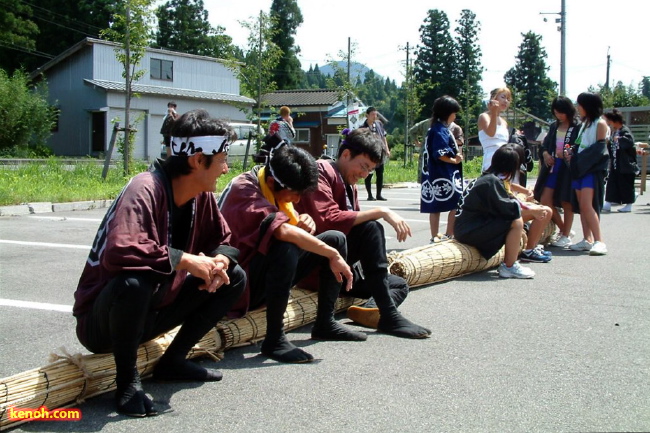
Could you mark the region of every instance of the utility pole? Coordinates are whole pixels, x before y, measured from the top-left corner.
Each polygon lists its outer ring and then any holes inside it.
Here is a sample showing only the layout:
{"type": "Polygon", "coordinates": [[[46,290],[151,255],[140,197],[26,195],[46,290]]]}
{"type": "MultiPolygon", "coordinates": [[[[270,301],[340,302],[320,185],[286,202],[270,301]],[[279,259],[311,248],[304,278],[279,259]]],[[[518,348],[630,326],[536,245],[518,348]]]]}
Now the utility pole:
{"type": "Polygon", "coordinates": [[[611,87],[609,85],[610,81],[610,69],[611,59],[610,52],[610,48],[608,45],[607,57],[606,76],[605,84],[605,88],[608,89],[611,87]]]}
{"type": "Polygon", "coordinates": [[[257,130],[259,133],[261,126],[261,100],[262,78],[262,64],[263,24],[263,12],[264,11],[260,10],[259,27],[259,33],[258,56],[258,91],[257,100],[258,126],[257,130]]]}
{"type": "MultiPolygon", "coordinates": [[[[561,0],[561,11],[553,13],[546,13],[540,12],[541,15],[558,15],[561,17],[555,19],[555,22],[559,24],[557,29],[561,34],[561,48],[560,71],[560,95],[565,96],[566,94],[566,9],[565,0],[561,0]]],[[[544,18],[545,23],[548,18],[544,18]]]]}
{"type": "MultiPolygon", "coordinates": [[[[348,87],[351,86],[350,78],[351,76],[351,64],[350,66],[351,58],[351,39],[352,38],[348,37],[347,61],[347,79],[348,87]]],[[[349,87],[346,91],[345,108],[346,116],[347,128],[350,128],[349,111],[349,87]]]]}
{"type": "Polygon", "coordinates": [[[404,150],[404,162],[403,166],[405,169],[407,162],[407,157],[409,141],[408,139],[409,123],[409,99],[410,94],[409,89],[409,77],[410,73],[409,54],[409,42],[407,42],[406,47],[406,63],[405,86],[405,115],[404,150]]]}

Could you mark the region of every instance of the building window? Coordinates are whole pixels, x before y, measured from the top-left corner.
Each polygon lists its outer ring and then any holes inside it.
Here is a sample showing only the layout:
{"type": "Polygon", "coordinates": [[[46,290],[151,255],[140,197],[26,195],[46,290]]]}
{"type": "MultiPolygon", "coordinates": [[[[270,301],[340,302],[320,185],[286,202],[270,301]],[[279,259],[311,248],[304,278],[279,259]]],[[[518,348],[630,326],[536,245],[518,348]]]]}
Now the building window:
{"type": "Polygon", "coordinates": [[[173,81],[173,61],[152,58],[150,61],[150,77],[153,79],[157,79],[169,81],[173,81]]]}
{"type": "Polygon", "coordinates": [[[296,136],[293,141],[296,142],[302,142],[309,143],[310,141],[310,129],[296,129],[296,136]]]}

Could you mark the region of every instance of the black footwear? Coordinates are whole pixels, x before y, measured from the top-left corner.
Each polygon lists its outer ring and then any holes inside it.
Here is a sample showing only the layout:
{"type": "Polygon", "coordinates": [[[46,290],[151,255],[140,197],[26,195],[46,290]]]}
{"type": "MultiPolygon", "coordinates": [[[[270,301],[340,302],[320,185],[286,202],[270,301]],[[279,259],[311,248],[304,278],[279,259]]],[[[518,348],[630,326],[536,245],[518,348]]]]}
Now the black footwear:
{"type": "Polygon", "coordinates": [[[377,200],[383,201],[387,201],[387,199],[382,196],[377,196],[377,200]]]}
{"type": "Polygon", "coordinates": [[[375,201],[376,199],[372,196],[368,196],[367,201],[375,201]]]}
{"type": "Polygon", "coordinates": [[[164,382],[174,382],[178,381],[187,382],[204,382],[219,381],[223,379],[223,374],[218,370],[209,368],[205,368],[189,360],[184,360],[180,362],[161,360],[155,367],[152,375],[154,380],[164,382]]]}
{"type": "Polygon", "coordinates": [[[269,358],[278,362],[289,363],[305,363],[312,362],[314,359],[312,355],[297,347],[290,342],[283,333],[279,339],[271,341],[266,338],[262,344],[261,353],[269,358]]]}
{"type": "Polygon", "coordinates": [[[367,335],[362,332],[354,331],[334,321],[325,326],[321,326],[315,325],[312,329],[311,334],[311,338],[315,340],[330,341],[367,341],[367,335]]]}

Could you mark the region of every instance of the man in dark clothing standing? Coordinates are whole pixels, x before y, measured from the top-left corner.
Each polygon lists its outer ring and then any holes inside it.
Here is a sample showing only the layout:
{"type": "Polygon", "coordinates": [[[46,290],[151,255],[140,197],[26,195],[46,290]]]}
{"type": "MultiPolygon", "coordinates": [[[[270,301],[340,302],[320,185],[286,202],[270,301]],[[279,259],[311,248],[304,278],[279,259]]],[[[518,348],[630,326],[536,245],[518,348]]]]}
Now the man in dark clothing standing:
{"type": "Polygon", "coordinates": [[[164,115],[162,126],[160,132],[163,136],[163,142],[166,149],[166,153],[167,157],[171,156],[171,133],[173,126],[174,121],[178,119],[178,115],[176,111],[177,105],[174,101],[170,101],[167,105],[167,111],[165,117],[164,115]]]}
{"type": "MultiPolygon", "coordinates": [[[[380,137],[386,157],[386,159],[390,158],[390,151],[385,137],[387,135],[382,123],[378,118],[378,113],[375,107],[369,106],[366,111],[367,116],[361,128],[367,128],[380,137]]],[[[376,199],[383,201],[387,200],[381,195],[383,184],[384,162],[382,161],[375,166],[377,195],[376,199]]],[[[375,199],[372,194],[371,187],[371,182],[373,175],[372,171],[365,179],[365,183],[368,195],[367,201],[374,201],[375,199]]]]}

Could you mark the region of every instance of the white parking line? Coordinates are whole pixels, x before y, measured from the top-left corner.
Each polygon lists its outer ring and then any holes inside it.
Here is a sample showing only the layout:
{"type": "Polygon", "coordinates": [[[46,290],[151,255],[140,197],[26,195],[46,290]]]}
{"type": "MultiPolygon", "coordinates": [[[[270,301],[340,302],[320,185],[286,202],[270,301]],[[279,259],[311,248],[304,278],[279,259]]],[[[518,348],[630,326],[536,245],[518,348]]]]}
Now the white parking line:
{"type": "Polygon", "coordinates": [[[72,306],[70,305],[54,304],[37,302],[3,299],[0,298],[0,306],[6,306],[24,308],[34,309],[72,313],[72,306]]]}
{"type": "Polygon", "coordinates": [[[30,219],[52,220],[61,221],[75,221],[96,222],[100,222],[103,220],[100,218],[89,218],[69,217],[65,217],[45,216],[29,216],[30,219]]]}
{"type": "Polygon", "coordinates": [[[0,239],[0,243],[21,245],[28,246],[54,247],[57,248],[68,248],[89,250],[92,247],[88,245],[62,244],[58,243],[32,242],[22,241],[6,240],[0,239]]]}

